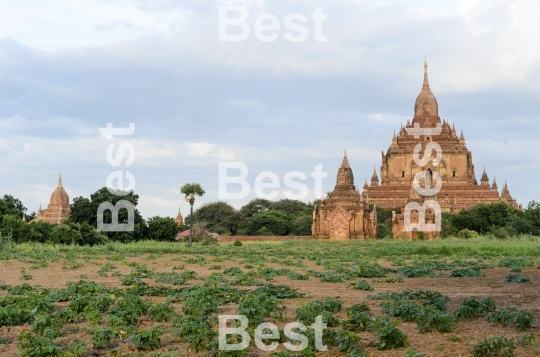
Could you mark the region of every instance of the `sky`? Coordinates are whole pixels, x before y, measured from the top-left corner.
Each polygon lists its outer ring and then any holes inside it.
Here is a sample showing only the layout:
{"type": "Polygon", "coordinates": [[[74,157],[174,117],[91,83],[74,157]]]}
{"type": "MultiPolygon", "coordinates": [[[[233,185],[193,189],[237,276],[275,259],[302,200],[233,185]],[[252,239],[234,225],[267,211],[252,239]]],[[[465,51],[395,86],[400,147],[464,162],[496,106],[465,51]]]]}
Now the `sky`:
{"type": "MultiPolygon", "coordinates": [[[[219,162],[242,162],[250,170],[246,180],[252,188],[258,174],[268,171],[275,173],[281,185],[277,199],[284,198],[286,173],[298,170],[306,175],[309,194],[303,201],[315,199],[315,184],[310,175],[320,163],[328,176],[323,182],[323,192],[331,191],[345,149],[358,186],[381,165],[381,152],[388,150],[394,130],[413,117],[414,102],[422,85],[424,56],[428,60],[430,85],[439,103],[439,114],[463,131],[479,180],[484,166],[491,181],[495,175],[500,188],[506,179],[511,193],[524,206],[532,200],[540,201],[540,138],[540,46],[536,45],[540,34],[540,3],[536,0],[327,0],[268,1],[264,0],[90,0],[0,1],[0,194],[10,194],[20,199],[30,212],[47,205],[60,173],[69,198],[89,195],[105,185],[108,175],[117,170],[129,171],[135,179],[135,191],[140,197],[138,208],[144,217],[176,216],[179,206],[185,216],[190,208],[178,190],[183,183],[199,182],[207,192],[194,206],[219,200],[219,162]],[[232,42],[219,41],[220,6],[243,6],[248,14],[245,22],[252,32],[244,41],[232,42]],[[272,42],[262,42],[255,31],[258,16],[271,13],[279,22],[278,38],[272,42]],[[131,165],[112,166],[106,158],[107,148],[114,143],[116,150],[124,142],[134,146],[135,158],[131,165]],[[307,38],[299,43],[286,40],[285,20],[289,14],[304,14],[307,38]],[[105,137],[98,131],[109,123],[120,128],[135,123],[134,135],[105,137]],[[325,42],[320,41],[312,15],[320,6],[327,19],[321,22],[325,42]]],[[[225,200],[238,208],[256,196],[253,189],[247,198],[225,200]]],[[[230,34],[238,34],[239,27],[230,27],[230,34]]]]}

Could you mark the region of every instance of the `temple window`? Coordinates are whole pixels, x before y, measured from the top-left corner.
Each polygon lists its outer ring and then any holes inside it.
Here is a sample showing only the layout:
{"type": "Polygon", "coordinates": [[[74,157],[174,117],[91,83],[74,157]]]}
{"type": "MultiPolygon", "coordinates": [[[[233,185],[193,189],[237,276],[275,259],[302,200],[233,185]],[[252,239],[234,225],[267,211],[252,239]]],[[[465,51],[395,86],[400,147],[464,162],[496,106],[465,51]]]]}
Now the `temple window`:
{"type": "Polygon", "coordinates": [[[401,177],[404,178],[405,177],[405,173],[403,170],[401,173],[401,177]]]}
{"type": "Polygon", "coordinates": [[[456,176],[456,172],[457,171],[453,170],[452,175],[454,178],[456,176]]]}

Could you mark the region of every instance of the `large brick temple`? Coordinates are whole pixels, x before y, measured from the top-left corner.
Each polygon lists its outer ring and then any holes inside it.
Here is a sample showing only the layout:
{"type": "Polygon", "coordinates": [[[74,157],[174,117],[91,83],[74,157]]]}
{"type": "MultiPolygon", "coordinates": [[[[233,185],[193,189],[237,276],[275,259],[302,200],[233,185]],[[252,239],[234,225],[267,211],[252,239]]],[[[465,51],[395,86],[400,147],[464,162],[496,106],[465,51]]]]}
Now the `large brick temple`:
{"type": "Polygon", "coordinates": [[[51,196],[49,205],[46,209],[42,209],[41,204],[40,206],[35,219],[33,219],[37,222],[42,221],[48,222],[54,224],[59,224],[69,217],[71,207],[69,203],[69,197],[63,186],[61,176],[59,176],[57,186],[51,196]]]}
{"type": "Polygon", "coordinates": [[[338,170],[335,189],[327,197],[314,207],[312,229],[312,234],[314,238],[336,240],[361,239],[368,237],[376,237],[377,233],[377,216],[376,209],[370,210],[366,195],[359,192],[354,184],[354,176],[345,152],[342,164],[338,170]]]}
{"type": "MultiPolygon", "coordinates": [[[[425,172],[424,178],[418,182],[424,188],[426,180],[431,188],[435,186],[435,175],[439,174],[443,184],[439,191],[428,199],[437,201],[443,211],[457,211],[483,203],[505,202],[518,209],[517,201],[510,195],[506,182],[500,195],[495,179],[490,183],[485,166],[479,184],[477,181],[471,152],[467,148],[465,138],[462,131],[458,137],[454,125],[439,116],[437,101],[430,88],[428,80],[427,63],[424,63],[424,77],[422,89],[415,102],[413,119],[402,126],[398,133],[394,133],[391,144],[386,153],[382,152],[382,164],[380,168],[380,180],[375,169],[369,185],[366,180],[362,193],[367,196],[370,204],[388,209],[400,208],[402,212],[406,204],[413,201],[421,204],[429,197],[422,197],[413,187],[413,180],[419,172],[425,172]],[[439,144],[442,151],[442,157],[437,165],[434,165],[435,151],[431,151],[431,159],[421,168],[413,158],[415,147],[420,144],[420,153],[424,153],[425,148],[431,142],[439,144]],[[412,135],[415,128],[435,128],[441,126],[440,134],[434,135],[412,135]]],[[[414,238],[416,233],[403,231],[403,214],[393,214],[393,237],[414,238]]],[[[426,212],[426,221],[434,221],[433,212],[426,212]]],[[[413,220],[418,218],[413,214],[413,220]]]]}
{"type": "MultiPolygon", "coordinates": [[[[458,136],[454,125],[439,116],[437,101],[430,88],[428,80],[428,65],[425,61],[423,86],[415,102],[413,119],[408,121],[393,137],[391,144],[386,153],[382,152],[382,164],[380,168],[380,179],[375,168],[370,183],[366,180],[362,193],[356,191],[352,171],[345,156],[338,173],[336,186],[333,192],[314,209],[312,230],[314,238],[333,239],[346,239],[375,237],[377,232],[376,207],[395,209],[392,214],[392,231],[394,238],[417,239],[420,231],[409,224],[405,230],[405,222],[417,224],[422,221],[428,224],[434,224],[440,217],[433,208],[428,208],[423,211],[414,209],[405,210],[406,206],[411,204],[420,207],[427,203],[435,202],[438,212],[451,211],[455,212],[483,203],[504,202],[516,208],[522,207],[511,197],[506,181],[500,194],[495,179],[490,183],[485,166],[479,184],[477,181],[471,151],[468,150],[463,132],[458,136]],[[432,134],[418,134],[419,130],[429,129],[432,134]],[[428,196],[419,195],[419,190],[423,192],[433,192],[428,196]],[[432,149],[437,143],[441,152],[432,149]],[[431,191],[422,191],[422,189],[437,188],[431,191]],[[416,186],[412,186],[416,177],[416,186]],[[424,158],[423,153],[430,156],[424,158]],[[368,209],[373,204],[373,210],[368,209]]],[[[437,236],[439,231],[424,232],[427,240],[437,236]]]]}

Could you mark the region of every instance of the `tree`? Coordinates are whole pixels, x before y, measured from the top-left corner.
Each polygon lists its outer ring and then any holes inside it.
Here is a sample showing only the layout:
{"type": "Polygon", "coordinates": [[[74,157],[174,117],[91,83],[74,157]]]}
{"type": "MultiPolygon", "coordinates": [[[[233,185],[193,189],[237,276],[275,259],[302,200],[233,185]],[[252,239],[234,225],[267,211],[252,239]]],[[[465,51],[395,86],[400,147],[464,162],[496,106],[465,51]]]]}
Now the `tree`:
{"type": "Polygon", "coordinates": [[[309,204],[296,200],[287,199],[283,199],[278,201],[271,203],[268,208],[270,210],[278,210],[283,212],[288,215],[297,216],[307,214],[312,214],[313,209],[313,205],[309,204]]]}
{"type": "Polygon", "coordinates": [[[50,234],[50,241],[56,244],[85,245],[95,245],[107,243],[107,237],[102,234],[95,228],[85,222],[80,224],[68,221],[65,221],[64,223],[54,226],[50,234]]]}
{"type": "MultiPolygon", "coordinates": [[[[233,217],[237,217],[235,208],[226,202],[218,201],[215,202],[205,203],[193,213],[193,222],[203,221],[207,223],[206,229],[212,232],[223,234],[227,233],[234,234],[236,231],[234,227],[234,221],[233,217]]],[[[189,222],[192,220],[191,216],[185,219],[189,222]]]]}
{"type": "Polygon", "coordinates": [[[312,236],[312,228],[313,218],[312,214],[305,214],[297,217],[292,221],[291,226],[291,235],[308,236],[312,236]]]}
{"type": "MultiPolygon", "coordinates": [[[[190,203],[190,217],[193,217],[193,207],[195,200],[195,196],[202,197],[205,193],[205,192],[199,183],[187,183],[180,188],[180,192],[185,195],[186,201],[190,203]]],[[[188,245],[190,248],[192,244],[193,222],[190,222],[190,233],[188,245]]]]}
{"type": "Polygon", "coordinates": [[[5,194],[0,200],[0,216],[9,215],[18,216],[21,220],[24,213],[25,214],[28,208],[24,207],[21,201],[17,199],[10,195],[5,194]]]}
{"type": "Polygon", "coordinates": [[[249,234],[247,226],[251,218],[255,216],[256,214],[267,211],[272,202],[265,199],[258,198],[252,200],[241,208],[237,217],[236,226],[234,227],[237,231],[236,234],[242,235],[249,234]]]}
{"type": "MultiPolygon", "coordinates": [[[[90,195],[90,198],[80,197],[74,198],[69,219],[70,222],[79,223],[86,223],[97,229],[97,216],[98,208],[101,203],[108,202],[114,205],[119,201],[124,200],[128,201],[136,208],[139,196],[132,191],[128,192],[111,190],[106,187],[103,187],[90,195]]],[[[110,240],[124,242],[140,240],[144,239],[146,235],[147,226],[139,211],[135,208],[134,213],[134,232],[103,232],[110,240]]],[[[120,209],[118,213],[118,223],[122,224],[128,222],[128,211],[125,209],[120,209]]],[[[112,223],[112,213],[109,209],[104,211],[104,223],[112,223]]]]}
{"type": "Polygon", "coordinates": [[[151,218],[147,220],[148,226],[148,238],[153,240],[160,241],[174,241],[178,232],[180,227],[173,218],[167,217],[162,217],[156,216],[151,218]]]}
{"type": "Polygon", "coordinates": [[[290,230],[291,221],[292,221],[291,217],[280,211],[274,210],[270,210],[263,212],[256,215],[250,220],[247,227],[247,231],[249,235],[274,235],[278,236],[287,235],[290,230]]]}

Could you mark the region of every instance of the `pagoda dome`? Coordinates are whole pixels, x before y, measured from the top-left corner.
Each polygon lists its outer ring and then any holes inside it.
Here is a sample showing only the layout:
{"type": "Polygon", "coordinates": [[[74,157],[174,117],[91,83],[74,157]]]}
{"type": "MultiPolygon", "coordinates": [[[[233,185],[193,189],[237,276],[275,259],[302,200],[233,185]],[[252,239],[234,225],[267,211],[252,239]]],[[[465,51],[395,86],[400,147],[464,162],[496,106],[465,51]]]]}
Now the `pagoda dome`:
{"type": "Polygon", "coordinates": [[[438,116],[438,103],[429,86],[427,70],[427,62],[424,62],[424,80],[422,89],[416,100],[415,105],[415,116],[429,115],[433,115],[438,116]]]}
{"type": "Polygon", "coordinates": [[[57,187],[53,193],[52,193],[50,201],[50,204],[57,205],[64,205],[69,204],[69,197],[65,190],[64,190],[61,179],[61,175],[58,182],[57,187]]]}

